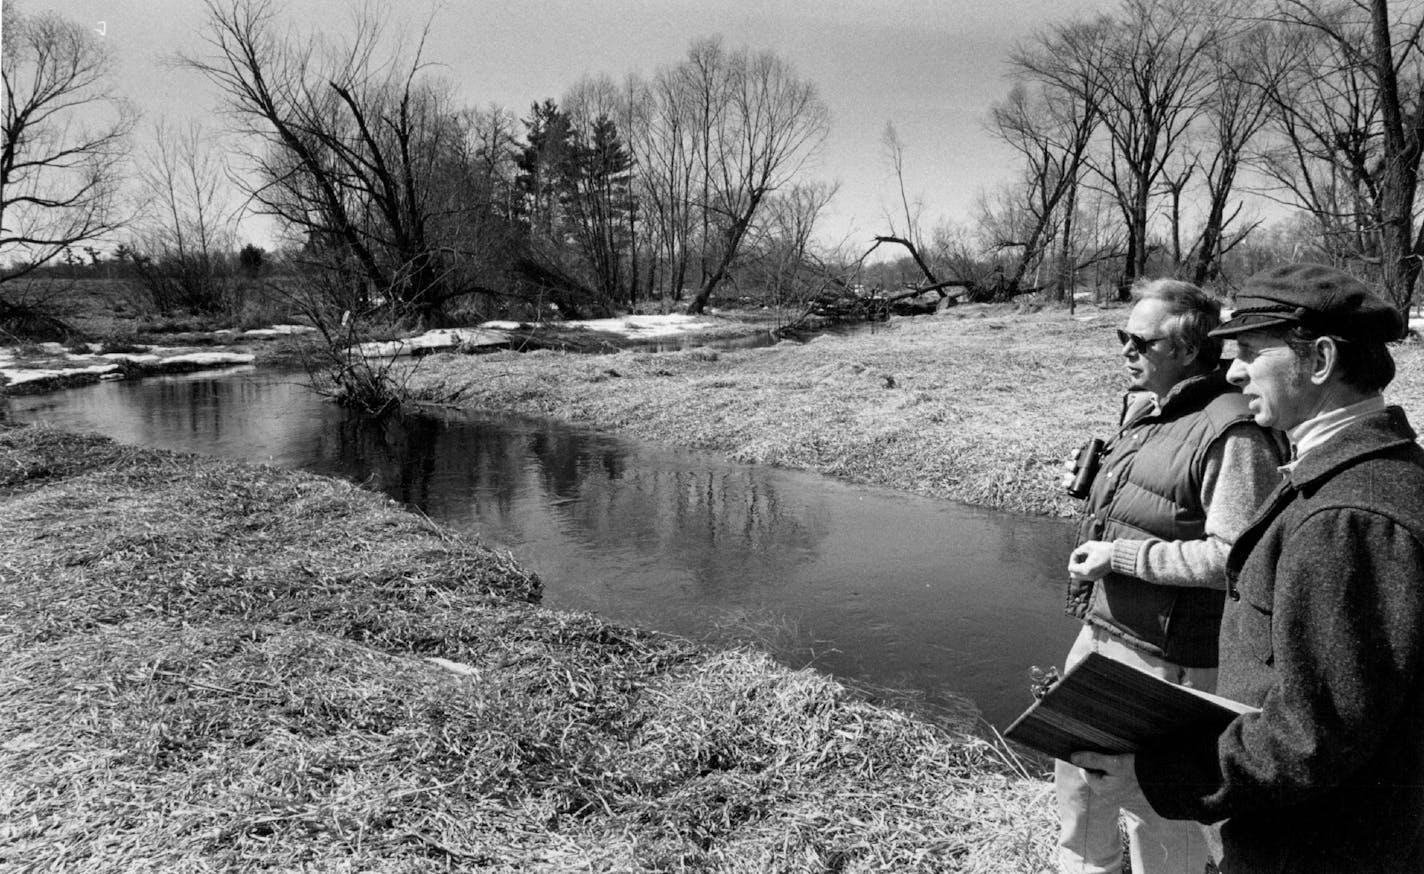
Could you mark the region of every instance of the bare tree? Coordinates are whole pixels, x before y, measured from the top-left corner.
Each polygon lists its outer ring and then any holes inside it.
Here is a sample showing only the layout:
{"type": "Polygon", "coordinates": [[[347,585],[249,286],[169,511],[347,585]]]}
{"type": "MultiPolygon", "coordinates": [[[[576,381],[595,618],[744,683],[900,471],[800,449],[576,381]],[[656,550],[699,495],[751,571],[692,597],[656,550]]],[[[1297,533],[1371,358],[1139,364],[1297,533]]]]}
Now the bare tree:
{"type": "Polygon", "coordinates": [[[633,156],[639,172],[636,189],[644,204],[643,213],[653,231],[663,286],[675,301],[693,280],[697,287],[687,307],[689,312],[701,312],[730,271],[763,204],[771,195],[791,184],[809,159],[816,154],[829,128],[828,112],[812,84],[799,78],[789,64],[772,53],[726,52],[717,38],[695,42],[683,63],[660,69],[649,84],[630,88],[630,115],[640,122],[631,132],[633,156]]]}
{"type": "Polygon", "coordinates": [[[609,76],[584,77],[565,95],[563,102],[571,133],[570,153],[565,175],[571,243],[593,276],[593,283],[607,303],[632,296],[625,292],[625,277],[636,273],[634,217],[627,214],[637,206],[632,191],[633,158],[627,140],[629,117],[623,94],[609,76]]]}
{"type": "Polygon", "coordinates": [[[889,233],[876,235],[867,256],[882,244],[893,244],[903,247],[923,276],[928,287],[939,287],[941,283],[933,267],[926,259],[928,252],[923,235],[922,223],[923,203],[917,198],[912,201],[908,195],[905,177],[905,145],[893,123],[887,120],[881,136],[882,151],[896,182],[900,208],[898,216],[886,210],[885,217],[889,233]],[[903,231],[899,223],[903,218],[903,231]]]}
{"type": "Polygon", "coordinates": [[[650,82],[634,86],[633,102],[639,123],[631,130],[633,155],[638,169],[635,184],[650,231],[652,262],[649,267],[649,289],[661,285],[668,297],[679,299],[686,284],[694,242],[697,165],[702,148],[690,98],[688,80],[683,66],[661,68],[650,82]]]}
{"type": "Polygon", "coordinates": [[[1217,38],[1218,16],[1213,14],[1218,0],[1202,0],[1190,4],[1177,0],[1126,0],[1106,42],[1100,61],[1102,76],[1101,120],[1108,135],[1107,155],[1093,163],[1094,170],[1115,198],[1126,228],[1127,246],[1119,289],[1124,298],[1132,281],[1146,272],[1153,200],[1173,159],[1177,159],[1211,86],[1210,69],[1203,61],[1207,50],[1217,38]]]}
{"type": "Polygon", "coordinates": [[[1401,311],[1408,313],[1424,254],[1424,231],[1417,238],[1414,213],[1421,153],[1421,129],[1424,125],[1424,96],[1419,93],[1422,82],[1414,82],[1413,105],[1406,106],[1397,66],[1401,53],[1418,52],[1421,31],[1424,27],[1424,15],[1406,27],[1406,35],[1400,47],[1396,48],[1386,0],[1369,0],[1370,37],[1367,65],[1376,78],[1381,108],[1383,135],[1382,188],[1380,202],[1381,226],[1381,266],[1385,288],[1401,311]]]}
{"type": "Polygon", "coordinates": [[[827,128],[827,113],[813,86],[797,77],[788,64],[770,53],[725,52],[716,39],[695,43],[683,64],[661,70],[644,93],[646,126],[634,148],[652,220],[658,228],[668,290],[675,299],[688,282],[688,268],[695,264],[698,284],[688,308],[700,312],[725,277],[760,206],[771,193],[790,182],[804,163],[819,147],[827,128]]]}
{"type": "MultiPolygon", "coordinates": [[[[1017,294],[1029,269],[1043,260],[1056,233],[1072,234],[1071,217],[1084,160],[1098,122],[1097,109],[1099,95],[1093,78],[1085,78],[1072,90],[1064,89],[1051,82],[1037,87],[1032,93],[1021,84],[1014,87],[1005,101],[994,108],[992,116],[994,132],[1023,156],[1024,172],[1017,204],[1022,208],[1024,221],[1006,229],[1006,235],[994,241],[996,248],[1015,248],[1018,253],[1005,277],[1005,295],[1017,294]]],[[[1059,295],[1072,291],[1061,281],[1072,272],[1066,268],[1060,272],[1059,295]]]]}
{"type": "Polygon", "coordinates": [[[768,199],[763,214],[748,234],[751,274],[759,287],[765,290],[771,305],[780,313],[796,311],[793,323],[804,317],[808,304],[814,296],[841,281],[841,271],[829,268],[815,250],[814,234],[823,212],[837,193],[838,185],[822,182],[796,184],[768,199]]]}
{"type": "Polygon", "coordinates": [[[738,255],[741,243],[767,197],[791,184],[819,150],[829,130],[829,112],[813,84],[800,78],[789,64],[771,52],[753,53],[743,51],[734,56],[728,119],[718,138],[713,175],[717,188],[704,208],[715,217],[716,241],[708,246],[713,255],[710,269],[687,309],[691,313],[701,313],[738,255]]]}
{"type": "MultiPolygon", "coordinates": [[[[1057,284],[1061,293],[1070,293],[1075,283],[1082,249],[1077,221],[1089,151],[1100,128],[1105,74],[1101,66],[1107,43],[1116,25],[1107,15],[1086,19],[1072,19],[1045,28],[1010,54],[1011,71],[1017,81],[1037,91],[1024,93],[1021,100],[1011,99],[994,121],[1000,136],[1016,148],[1025,158],[1024,202],[1036,205],[1033,213],[1046,223],[1040,232],[1057,237],[1057,284]]],[[[1038,254],[1030,244],[1022,252],[1024,271],[1038,254]]],[[[1050,240],[1042,239],[1039,244],[1046,250],[1050,240]]],[[[1033,242],[1033,234],[1027,234],[1023,242],[1033,242]]]]}
{"type": "Polygon", "coordinates": [[[900,211],[899,217],[887,210],[884,217],[890,232],[874,235],[872,244],[857,260],[862,263],[883,244],[903,247],[923,280],[917,284],[905,283],[905,288],[883,298],[882,304],[892,306],[901,301],[934,292],[939,296],[938,305],[952,305],[962,296],[968,295],[972,299],[986,299],[1003,287],[1001,271],[993,271],[994,283],[986,285],[978,279],[987,272],[971,252],[967,242],[968,234],[961,228],[943,224],[936,227],[927,241],[924,235],[921,221],[922,201],[908,196],[905,168],[905,147],[893,123],[887,122],[881,138],[883,154],[897,183],[900,211]],[[947,273],[954,278],[941,279],[947,273]]]}
{"type": "Polygon", "coordinates": [[[1309,211],[1319,224],[1324,249],[1335,262],[1369,254],[1368,236],[1361,231],[1376,221],[1369,216],[1373,182],[1369,169],[1373,162],[1369,146],[1377,113],[1368,80],[1359,68],[1343,62],[1336,47],[1311,31],[1281,26],[1264,59],[1266,69],[1273,71],[1271,83],[1265,89],[1272,106],[1268,134],[1252,161],[1274,183],[1273,196],[1309,211]]]}
{"type": "Polygon", "coordinates": [[[711,268],[709,263],[715,256],[711,251],[715,239],[713,202],[716,198],[716,178],[718,157],[726,131],[725,125],[736,77],[735,60],[723,47],[721,36],[714,37],[694,42],[678,72],[683,88],[683,99],[688,104],[695,140],[690,155],[695,163],[694,239],[698,270],[698,289],[705,285],[711,268]]]}
{"type": "Polygon", "coordinates": [[[1269,122],[1269,95],[1274,74],[1260,62],[1273,36],[1269,29],[1255,24],[1209,43],[1206,60],[1210,67],[1213,86],[1204,103],[1202,119],[1208,129],[1207,148],[1193,156],[1207,193],[1207,207],[1202,229],[1191,250],[1191,280],[1200,286],[1218,275],[1222,256],[1241,243],[1259,222],[1230,231],[1243,206],[1239,203],[1228,213],[1238,176],[1251,146],[1269,122]]]}
{"type": "Polygon", "coordinates": [[[478,255],[491,251],[488,191],[472,191],[467,185],[483,177],[467,164],[470,143],[469,116],[453,105],[450,87],[428,77],[423,59],[424,33],[411,50],[389,45],[383,19],[358,17],[350,40],[338,45],[285,31],[270,0],[208,0],[207,55],[185,57],[186,64],[204,74],[223,94],[229,111],[260,146],[250,154],[255,173],[247,191],[255,203],[303,239],[309,255],[323,257],[326,269],[346,273],[353,296],[387,299],[399,313],[421,322],[439,322],[449,301],[474,292],[496,293],[479,281],[478,255]]]}
{"type": "Polygon", "coordinates": [[[119,222],[117,197],[133,119],[130,108],[112,92],[108,79],[111,69],[111,55],[85,26],[52,13],[25,16],[13,2],[3,4],[3,58],[3,142],[0,146],[0,254],[10,262],[0,273],[0,283],[21,277],[78,246],[110,234],[119,222]]]}
{"type": "Polygon", "coordinates": [[[471,134],[473,153],[473,164],[484,188],[490,192],[491,205],[504,217],[511,218],[516,214],[516,163],[518,119],[512,111],[491,103],[487,108],[469,111],[468,128],[471,134]]]}
{"type": "Polygon", "coordinates": [[[1293,202],[1311,211],[1325,237],[1324,248],[1338,262],[1353,261],[1380,280],[1398,307],[1409,308],[1424,256],[1424,232],[1415,218],[1424,111],[1424,52],[1420,52],[1424,13],[1392,20],[1386,0],[1276,0],[1268,17],[1285,37],[1286,48],[1273,56],[1271,91],[1273,147],[1265,152],[1261,163],[1293,202]]]}
{"type": "Polygon", "coordinates": [[[164,314],[180,307],[212,312],[228,304],[230,266],[225,260],[236,248],[236,228],[241,206],[234,202],[226,164],[197,121],[178,128],[161,120],[153,125],[151,145],[138,163],[138,204],[135,236],[128,248],[135,254],[134,263],[158,310],[164,314]]]}

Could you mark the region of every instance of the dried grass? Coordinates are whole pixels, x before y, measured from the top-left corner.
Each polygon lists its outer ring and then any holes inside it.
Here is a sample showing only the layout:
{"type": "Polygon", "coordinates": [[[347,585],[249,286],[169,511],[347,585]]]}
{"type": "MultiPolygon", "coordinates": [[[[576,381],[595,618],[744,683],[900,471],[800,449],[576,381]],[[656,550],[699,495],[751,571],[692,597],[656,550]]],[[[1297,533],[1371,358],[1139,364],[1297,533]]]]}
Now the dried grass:
{"type": "MultiPolygon", "coordinates": [[[[1057,487],[1062,464],[1089,436],[1106,434],[1115,423],[1124,378],[1111,330],[1126,316],[1123,307],[1081,308],[1076,318],[1059,308],[1022,313],[1009,305],[966,305],[933,317],[893,318],[885,326],[849,336],[821,336],[807,343],[702,355],[697,352],[587,356],[505,354],[478,359],[442,355],[426,361],[409,386],[430,398],[458,395],[471,408],[553,416],[662,443],[713,450],[742,461],[780,465],[1015,512],[1071,517],[1078,506],[1057,487]]],[[[1394,346],[1400,374],[1388,395],[1424,420],[1424,354],[1418,341],[1394,346]]]]}
{"type": "Polygon", "coordinates": [[[1093,311],[1083,322],[1052,311],[1024,315],[1003,307],[967,306],[948,316],[895,319],[869,332],[708,356],[695,350],[677,353],[586,356],[500,354],[477,359],[441,355],[427,360],[409,384],[418,393],[438,398],[460,390],[463,405],[553,416],[656,441],[720,451],[737,460],[790,467],[1013,511],[1068,516],[1074,507],[1056,486],[1059,467],[1085,438],[1110,426],[1119,378],[1109,337],[1120,310],[1093,311]]]}
{"type": "Polygon", "coordinates": [[[1049,789],[989,743],[951,735],[896,710],[874,706],[824,675],[786,670],[753,651],[708,652],[676,639],[614,627],[589,616],[549,612],[531,604],[538,582],[508,560],[347,484],[297,473],[118,447],[106,441],[29,428],[0,431],[0,869],[21,871],[882,871],[1036,871],[1049,869],[1049,789]]]}

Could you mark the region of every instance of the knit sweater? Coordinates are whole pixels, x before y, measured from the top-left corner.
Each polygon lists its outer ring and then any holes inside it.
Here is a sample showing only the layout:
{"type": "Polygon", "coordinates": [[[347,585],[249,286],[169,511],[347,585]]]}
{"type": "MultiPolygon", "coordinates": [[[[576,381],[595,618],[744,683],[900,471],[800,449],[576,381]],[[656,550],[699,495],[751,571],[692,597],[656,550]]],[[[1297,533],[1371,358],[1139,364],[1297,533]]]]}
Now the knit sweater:
{"type": "Polygon", "coordinates": [[[1259,507],[1282,478],[1277,465],[1278,449],[1270,436],[1255,424],[1241,423],[1231,427],[1206,452],[1200,495],[1206,515],[1205,537],[1199,540],[1117,539],[1113,541],[1112,570],[1159,585],[1224,588],[1223,570],[1230,548],[1259,507]],[[1228,488],[1217,488],[1220,483],[1230,484],[1228,488]]]}

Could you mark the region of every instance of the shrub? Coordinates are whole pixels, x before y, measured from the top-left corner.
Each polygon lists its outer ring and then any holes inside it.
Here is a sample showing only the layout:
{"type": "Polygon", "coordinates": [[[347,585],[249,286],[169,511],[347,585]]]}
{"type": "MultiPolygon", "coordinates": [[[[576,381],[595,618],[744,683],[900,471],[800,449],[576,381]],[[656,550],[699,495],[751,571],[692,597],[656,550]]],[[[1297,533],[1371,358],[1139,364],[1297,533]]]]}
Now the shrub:
{"type": "Polygon", "coordinates": [[[250,277],[255,278],[260,274],[266,262],[266,253],[264,249],[253,244],[249,243],[242,248],[238,256],[239,265],[244,273],[250,277]]]}

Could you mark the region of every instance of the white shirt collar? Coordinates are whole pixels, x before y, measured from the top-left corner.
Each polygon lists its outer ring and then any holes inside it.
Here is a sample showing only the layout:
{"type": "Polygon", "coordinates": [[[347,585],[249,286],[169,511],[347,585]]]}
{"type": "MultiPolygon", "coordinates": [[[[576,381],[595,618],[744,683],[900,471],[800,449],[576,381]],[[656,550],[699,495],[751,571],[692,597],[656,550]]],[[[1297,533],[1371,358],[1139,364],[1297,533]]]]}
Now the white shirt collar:
{"type": "Polygon", "coordinates": [[[1367,415],[1385,411],[1386,404],[1382,395],[1377,394],[1353,404],[1323,413],[1298,425],[1287,432],[1292,448],[1292,461],[1283,468],[1290,470],[1299,459],[1312,449],[1319,446],[1350,424],[1367,415]]]}

